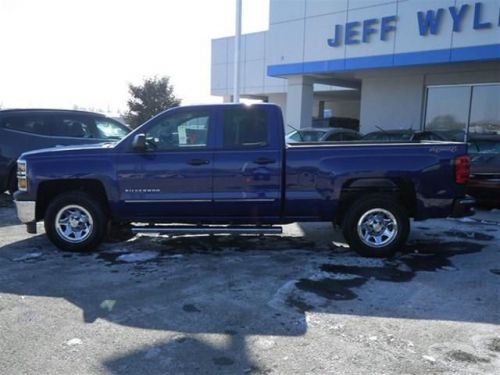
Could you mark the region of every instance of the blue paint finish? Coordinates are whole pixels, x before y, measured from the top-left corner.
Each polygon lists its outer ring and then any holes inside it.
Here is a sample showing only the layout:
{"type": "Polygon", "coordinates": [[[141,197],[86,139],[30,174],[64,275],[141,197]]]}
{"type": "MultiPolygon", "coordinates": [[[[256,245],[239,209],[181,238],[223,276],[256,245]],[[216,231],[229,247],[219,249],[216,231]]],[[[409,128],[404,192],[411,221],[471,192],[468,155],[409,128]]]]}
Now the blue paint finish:
{"type": "Polygon", "coordinates": [[[466,47],[460,48],[452,49],[450,59],[452,62],[471,61],[477,61],[496,60],[500,59],[500,44],[495,44],[493,45],[483,46],[480,48],[475,49],[466,47]]]}
{"type": "Polygon", "coordinates": [[[352,22],[346,23],[345,28],[345,43],[346,45],[350,45],[359,44],[360,40],[354,38],[360,34],[357,28],[361,25],[360,22],[356,21],[352,22]]]}
{"type": "Polygon", "coordinates": [[[496,60],[500,59],[500,44],[437,50],[373,56],[366,57],[331,60],[308,62],[297,64],[292,64],[274,65],[268,66],[268,75],[277,77],[281,76],[320,73],[338,72],[356,69],[371,69],[389,67],[415,66],[429,64],[459,62],[496,60]]]}
{"type": "Polygon", "coordinates": [[[380,39],[385,42],[388,38],[388,33],[393,32],[396,30],[396,26],[394,24],[397,20],[397,16],[386,16],[388,17],[383,17],[381,23],[381,32],[380,39]]]}
{"type": "Polygon", "coordinates": [[[372,27],[373,26],[379,23],[378,19],[373,18],[375,19],[368,19],[363,21],[363,34],[362,39],[363,43],[369,43],[370,39],[370,35],[373,34],[377,33],[377,29],[372,27]]]}
{"type": "MultiPolygon", "coordinates": [[[[213,199],[217,209],[213,211],[212,216],[217,217],[242,217],[271,218],[278,219],[282,203],[282,177],[281,172],[283,160],[281,147],[277,147],[284,138],[283,132],[270,126],[267,127],[267,146],[244,149],[224,149],[224,133],[223,124],[224,112],[228,108],[223,106],[218,109],[216,120],[216,129],[217,151],[214,155],[213,186],[213,199]],[[259,164],[258,159],[267,159],[272,162],[266,164],[259,164]]],[[[275,118],[275,112],[268,106],[264,106],[266,123],[271,124],[283,122],[282,118],[275,118]]]]}
{"type": "Polygon", "coordinates": [[[460,194],[462,188],[457,186],[449,187],[449,180],[453,173],[453,164],[448,161],[466,150],[464,145],[456,149],[430,153],[432,146],[426,145],[380,145],[361,146],[343,145],[331,148],[329,155],[324,148],[315,146],[293,146],[288,148],[286,154],[286,201],[285,217],[300,217],[319,218],[323,220],[331,220],[332,213],[336,210],[342,188],[348,186],[354,179],[367,179],[385,178],[395,181],[405,181],[415,188],[418,195],[417,203],[421,209],[416,216],[420,218],[431,216],[447,215],[451,201],[456,194],[460,194]]]}
{"type": "Polygon", "coordinates": [[[375,63],[377,67],[389,67],[393,66],[393,55],[379,55],[381,56],[367,57],[363,57],[346,59],[345,64],[345,70],[358,70],[367,69],[371,68],[375,63]]]}
{"type": "Polygon", "coordinates": [[[226,104],[178,108],[167,111],[149,121],[113,148],[100,146],[83,148],[50,149],[21,155],[28,165],[29,188],[24,198],[36,199],[39,185],[45,181],[90,179],[101,183],[105,190],[112,216],[127,221],[203,223],[239,223],[262,224],[287,223],[298,220],[311,221],[333,221],[343,189],[349,189],[353,181],[364,182],[367,187],[375,180],[389,181],[400,186],[408,186],[416,192],[416,211],[411,213],[416,219],[450,216],[453,200],[464,196],[466,187],[454,184],[454,168],[451,160],[466,153],[466,145],[458,143],[420,144],[348,144],[320,145],[304,144],[293,146],[284,146],[283,121],[279,107],[268,104],[255,104],[255,108],[264,110],[268,131],[268,144],[260,148],[244,149],[223,149],[221,113],[228,109],[247,109],[243,104],[226,104]],[[210,112],[210,128],[207,147],[203,149],[137,152],[130,148],[135,134],[145,133],[158,122],[185,110],[199,109],[210,112]],[[191,158],[210,160],[207,165],[194,166],[185,162],[191,158]],[[255,162],[262,157],[272,160],[264,164],[255,162]]]}
{"type": "Polygon", "coordinates": [[[419,28],[419,32],[421,36],[427,36],[429,31],[435,36],[438,32],[442,17],[445,11],[443,8],[439,8],[436,13],[434,10],[429,10],[425,13],[421,11],[417,12],[417,16],[419,28]]]}
{"type": "MultiPolygon", "coordinates": [[[[304,63],[294,63],[290,64],[271,65],[267,67],[268,75],[270,76],[293,75],[300,74],[304,74],[305,70],[304,63]]],[[[316,62],[310,62],[306,63],[309,68],[313,65],[318,66],[322,66],[326,65],[321,61],[316,62]]],[[[328,67],[329,61],[324,61],[328,67]]],[[[324,71],[318,68],[317,67],[318,71],[324,71]]]]}
{"type": "Polygon", "coordinates": [[[338,25],[335,25],[334,37],[327,40],[329,46],[332,47],[336,47],[340,45],[341,45],[342,36],[341,35],[342,30],[342,26],[337,24],[338,25]]]}
{"type": "Polygon", "coordinates": [[[492,27],[492,23],[490,22],[482,22],[481,17],[483,3],[477,3],[475,4],[474,13],[474,18],[473,27],[475,30],[488,29],[492,27]]]}
{"type": "MultiPolygon", "coordinates": [[[[345,61],[344,59],[341,59],[337,60],[333,60],[327,61],[327,71],[338,71],[345,70],[345,61]]],[[[309,69],[311,67],[307,66],[307,68],[311,74],[313,71],[309,69]]]]}
{"type": "Polygon", "coordinates": [[[434,64],[445,63],[450,62],[450,49],[440,49],[442,50],[427,51],[423,53],[421,52],[408,53],[398,54],[394,55],[394,66],[411,66],[427,64],[434,64]]]}
{"type": "Polygon", "coordinates": [[[456,6],[453,6],[449,7],[450,14],[453,20],[453,31],[456,32],[460,32],[461,30],[461,23],[469,7],[469,5],[467,4],[463,4],[457,12],[457,10],[456,6]]]}

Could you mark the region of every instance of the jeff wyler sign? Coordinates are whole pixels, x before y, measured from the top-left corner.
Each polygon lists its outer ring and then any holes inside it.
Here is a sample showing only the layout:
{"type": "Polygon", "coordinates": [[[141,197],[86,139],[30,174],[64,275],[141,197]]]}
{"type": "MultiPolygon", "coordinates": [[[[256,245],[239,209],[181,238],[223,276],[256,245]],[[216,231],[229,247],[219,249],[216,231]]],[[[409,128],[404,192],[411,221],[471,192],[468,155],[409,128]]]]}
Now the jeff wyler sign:
{"type": "MultiPolygon", "coordinates": [[[[418,32],[422,37],[430,34],[437,35],[440,31],[440,27],[444,17],[451,17],[454,32],[460,32],[464,27],[469,27],[474,30],[489,29],[493,27],[500,27],[500,10],[495,14],[483,14],[483,5],[480,1],[472,5],[468,4],[464,4],[460,6],[450,6],[448,9],[440,8],[436,10],[418,11],[416,15],[418,23],[418,32]],[[468,25],[463,24],[465,17],[469,12],[473,12],[472,22],[468,25]]],[[[395,15],[391,15],[380,18],[373,18],[360,21],[349,22],[344,25],[335,24],[334,34],[332,38],[328,39],[328,45],[332,47],[337,47],[343,44],[348,45],[367,43],[377,37],[384,41],[388,39],[390,33],[395,32],[397,27],[398,17],[395,15]]]]}

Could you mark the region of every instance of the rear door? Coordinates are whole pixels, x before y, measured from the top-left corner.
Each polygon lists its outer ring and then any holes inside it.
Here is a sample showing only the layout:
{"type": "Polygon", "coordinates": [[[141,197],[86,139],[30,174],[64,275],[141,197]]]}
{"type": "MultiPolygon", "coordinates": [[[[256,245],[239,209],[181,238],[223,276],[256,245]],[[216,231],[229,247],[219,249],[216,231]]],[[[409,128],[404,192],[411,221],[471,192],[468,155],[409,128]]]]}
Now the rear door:
{"type": "Polygon", "coordinates": [[[17,159],[21,153],[34,150],[52,147],[56,144],[52,134],[52,129],[54,125],[54,117],[49,113],[30,111],[25,113],[9,114],[1,118],[2,138],[0,141],[3,149],[2,154],[8,156],[13,159],[17,159]]]}
{"type": "Polygon", "coordinates": [[[281,172],[283,139],[278,139],[280,133],[274,130],[272,126],[281,126],[273,116],[273,112],[265,106],[224,106],[219,108],[216,121],[217,141],[217,148],[214,154],[214,179],[213,183],[214,191],[214,207],[213,214],[218,217],[239,218],[253,222],[258,222],[260,218],[276,218],[280,216],[282,183],[281,172]]]}

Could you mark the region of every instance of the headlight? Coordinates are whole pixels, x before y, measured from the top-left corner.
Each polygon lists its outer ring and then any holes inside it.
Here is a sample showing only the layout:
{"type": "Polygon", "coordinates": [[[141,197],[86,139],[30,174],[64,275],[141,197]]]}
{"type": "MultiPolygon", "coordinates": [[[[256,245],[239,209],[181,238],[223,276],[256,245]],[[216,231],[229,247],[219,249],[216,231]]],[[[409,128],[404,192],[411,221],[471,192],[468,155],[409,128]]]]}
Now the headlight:
{"type": "Polygon", "coordinates": [[[27,191],[28,184],[27,179],[27,166],[25,161],[18,161],[17,164],[17,174],[18,186],[18,190],[23,191],[27,191]]]}

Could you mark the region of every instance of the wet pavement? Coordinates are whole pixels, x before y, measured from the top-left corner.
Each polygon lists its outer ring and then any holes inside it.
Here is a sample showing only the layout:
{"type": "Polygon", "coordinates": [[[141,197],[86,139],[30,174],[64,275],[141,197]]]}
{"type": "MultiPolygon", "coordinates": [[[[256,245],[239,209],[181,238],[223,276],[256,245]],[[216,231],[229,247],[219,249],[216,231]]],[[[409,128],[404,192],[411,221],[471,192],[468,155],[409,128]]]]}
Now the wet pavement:
{"type": "Polygon", "coordinates": [[[291,374],[491,374],[500,372],[500,217],[487,213],[487,219],[435,220],[413,223],[411,236],[406,248],[391,259],[369,259],[360,257],[347,247],[339,233],[326,223],[293,224],[285,226],[282,236],[130,236],[120,232],[95,254],[72,254],[59,252],[46,240],[41,223],[39,235],[28,235],[16,220],[13,206],[6,195],[0,196],[0,374],[7,374],[291,374]]]}

